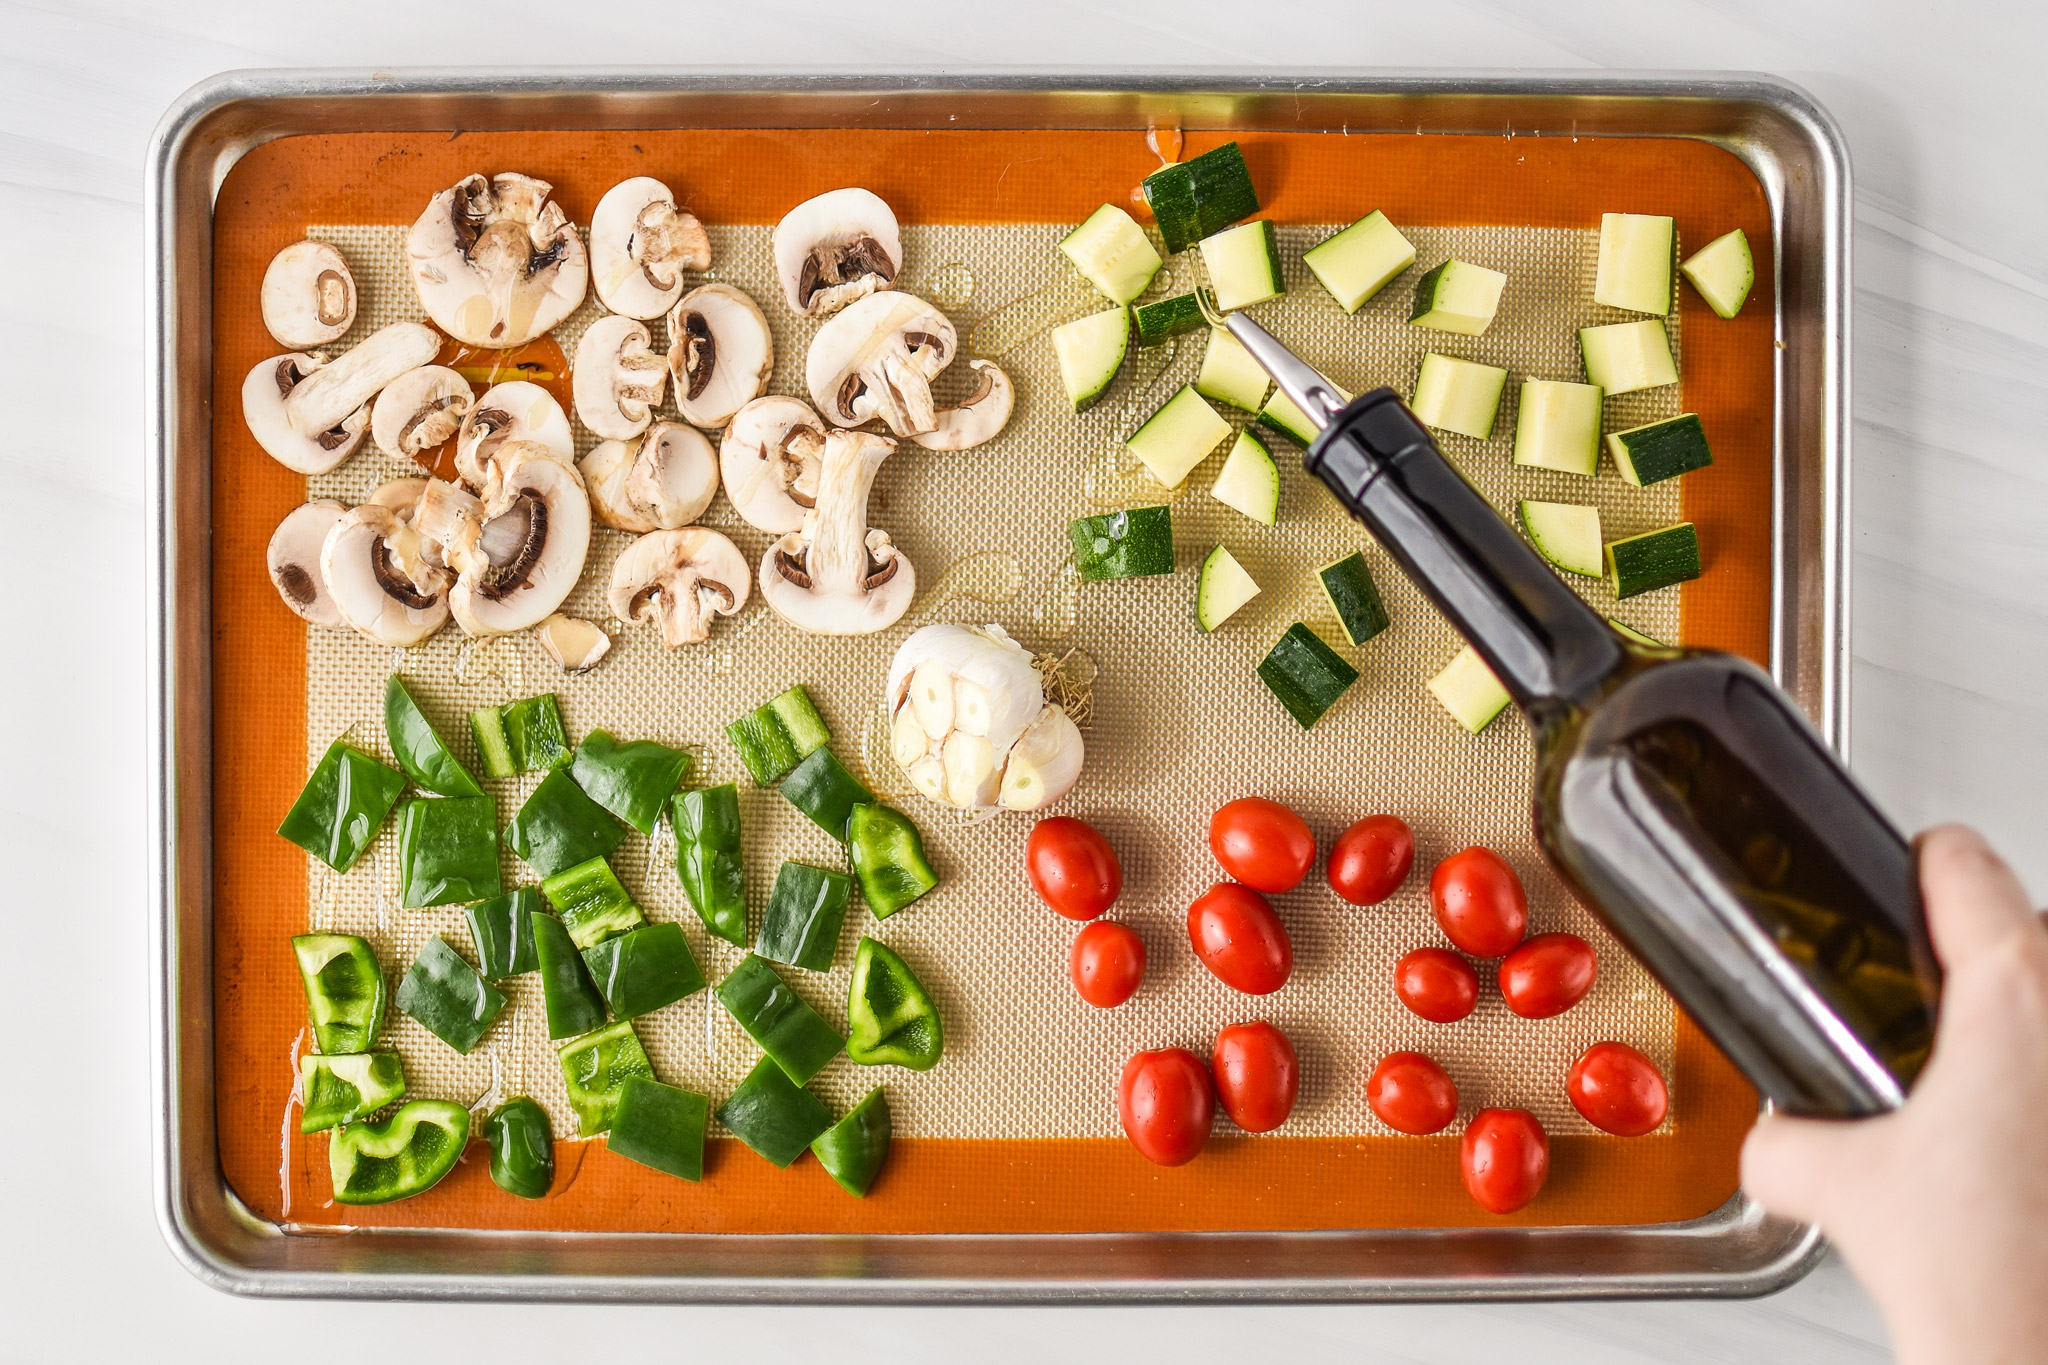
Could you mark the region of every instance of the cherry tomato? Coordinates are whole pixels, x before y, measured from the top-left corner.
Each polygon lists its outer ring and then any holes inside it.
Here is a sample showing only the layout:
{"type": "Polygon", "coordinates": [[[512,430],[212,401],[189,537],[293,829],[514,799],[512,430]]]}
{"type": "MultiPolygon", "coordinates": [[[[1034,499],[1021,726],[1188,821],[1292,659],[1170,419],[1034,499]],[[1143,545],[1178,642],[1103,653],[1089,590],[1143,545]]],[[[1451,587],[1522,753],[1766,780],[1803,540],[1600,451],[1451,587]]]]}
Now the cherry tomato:
{"type": "Polygon", "coordinates": [[[1076,937],[1070,955],[1070,970],[1075,986],[1084,1001],[1099,1008],[1113,1008],[1126,1002],[1140,985],[1145,971],[1146,953],[1142,938],[1128,926],[1119,922],[1098,920],[1085,926],[1076,937]]]}
{"type": "Polygon", "coordinates": [[[1051,817],[1039,821],[1026,841],[1027,874],[1038,896],[1057,913],[1072,920],[1092,920],[1108,910],[1121,892],[1121,873],[1117,856],[1105,838],[1090,825],[1072,817],[1051,817]]]}
{"type": "Polygon", "coordinates": [[[1235,883],[1218,883],[1191,904],[1187,916],[1188,933],[1196,955],[1213,974],[1226,984],[1246,994],[1266,995],[1283,987],[1292,969],[1291,939],[1270,905],[1256,892],[1235,883]]]}
{"type": "Polygon", "coordinates": [[[1527,1205],[1538,1194],[1548,1174],[1548,1139],[1538,1120],[1525,1109],[1487,1109],[1477,1112],[1460,1141],[1461,1172],[1468,1192],[1481,1206],[1496,1214],[1509,1214],[1527,1205]]]}
{"type": "Polygon", "coordinates": [[[1124,1067],[1119,1083],[1119,1110],[1124,1129],[1137,1150],[1150,1161],[1163,1166],[1181,1166],[1199,1153],[1212,1128],[1216,1101],[1209,1073],[1197,1056],[1179,1047],[1137,1053],[1124,1067]]]}
{"type": "Polygon", "coordinates": [[[1590,1123],[1608,1133],[1631,1137],[1648,1133],[1660,1125],[1667,1111],[1668,1097],[1665,1082],[1655,1064],[1641,1052],[1619,1042],[1604,1042],[1593,1045],[1571,1068],[1566,1083],[1567,1094],[1575,1108],[1590,1123]]]}
{"type": "Polygon", "coordinates": [[[1450,1124],[1456,1116],[1458,1101],[1457,1088],[1440,1066],[1428,1056],[1414,1052],[1394,1052],[1381,1060],[1367,1081],[1367,1101],[1377,1116],[1389,1126],[1405,1134],[1424,1135],[1438,1132],[1450,1124]]]}
{"type": "Polygon", "coordinates": [[[1527,899],[1515,872],[1493,851],[1474,846],[1448,857],[1436,866],[1431,879],[1431,905],[1438,924],[1455,945],[1471,955],[1484,958],[1503,957],[1523,939],[1527,924],[1527,899]]]}
{"type": "Polygon", "coordinates": [[[1219,864],[1236,881],[1261,892],[1278,893],[1293,890],[1302,880],[1315,861],[1315,840],[1305,821],[1290,808],[1268,799],[1252,797],[1233,800],[1220,807],[1210,819],[1209,844],[1219,864]]]}
{"type": "Polygon", "coordinates": [[[1567,1011],[1589,992],[1597,976],[1597,960],[1593,950],[1584,940],[1567,933],[1550,933],[1529,938],[1503,958],[1496,977],[1504,1001],[1515,1014],[1532,1019],[1547,1018],[1567,1011]]]}
{"type": "Polygon", "coordinates": [[[1394,978],[1396,994],[1403,1004],[1420,1017],[1437,1023],[1451,1023],[1465,1018],[1475,1008],[1479,984],[1476,971],[1463,957],[1447,949],[1427,947],[1408,953],[1396,964],[1394,978]]]}
{"type": "Polygon", "coordinates": [[[1223,1108],[1240,1129],[1255,1133],[1268,1132],[1280,1126],[1289,1116],[1298,1095],[1299,1071],[1296,1053],[1286,1036],[1272,1024],[1261,1021],[1228,1026],[1220,1032],[1213,1047],[1212,1064],[1215,1086],[1223,1108]]]}
{"type": "Polygon", "coordinates": [[[1405,881],[1412,867],[1414,855],[1414,836],[1406,823],[1392,815],[1373,815],[1357,821],[1341,834],[1332,847],[1327,870],[1329,884],[1339,897],[1354,905],[1373,905],[1385,900],[1405,881]]]}

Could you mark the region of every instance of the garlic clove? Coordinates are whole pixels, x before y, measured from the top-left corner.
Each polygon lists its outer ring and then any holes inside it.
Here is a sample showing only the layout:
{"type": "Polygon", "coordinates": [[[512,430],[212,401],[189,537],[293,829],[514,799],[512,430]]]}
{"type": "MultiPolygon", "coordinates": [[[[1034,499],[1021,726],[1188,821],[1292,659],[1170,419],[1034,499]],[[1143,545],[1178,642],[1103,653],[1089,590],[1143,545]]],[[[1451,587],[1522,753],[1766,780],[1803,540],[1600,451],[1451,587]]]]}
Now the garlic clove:
{"type": "Polygon", "coordinates": [[[945,802],[946,773],[940,758],[927,756],[906,770],[913,784],[921,793],[934,800],[945,802]]]}
{"type": "Polygon", "coordinates": [[[907,769],[926,754],[930,746],[929,736],[920,725],[912,707],[907,705],[898,708],[891,730],[891,754],[900,767],[907,769]]]}
{"type": "Polygon", "coordinates": [[[929,737],[942,740],[955,726],[954,679],[944,660],[930,657],[918,665],[912,674],[909,692],[910,704],[918,725],[929,737]]]}
{"type": "Polygon", "coordinates": [[[994,720],[995,706],[994,699],[987,688],[963,678],[956,681],[954,687],[954,726],[969,734],[986,737],[994,720]]]}
{"type": "Polygon", "coordinates": [[[1041,809],[1065,796],[1078,781],[1086,751],[1080,732],[1062,707],[1047,704],[1007,756],[998,803],[1007,810],[1030,811],[1041,809]]]}
{"type": "Polygon", "coordinates": [[[994,751],[986,739],[957,730],[946,739],[942,754],[946,785],[946,799],[952,804],[969,810],[994,805],[999,779],[994,751]]]}

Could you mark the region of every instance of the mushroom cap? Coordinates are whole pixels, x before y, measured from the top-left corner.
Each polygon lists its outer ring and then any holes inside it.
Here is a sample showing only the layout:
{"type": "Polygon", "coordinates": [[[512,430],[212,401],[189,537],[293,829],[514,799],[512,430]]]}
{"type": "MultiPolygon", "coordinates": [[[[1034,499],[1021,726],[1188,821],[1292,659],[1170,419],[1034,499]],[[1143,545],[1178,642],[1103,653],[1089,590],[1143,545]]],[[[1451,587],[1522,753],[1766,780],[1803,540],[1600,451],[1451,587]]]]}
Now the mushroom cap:
{"type": "Polygon", "coordinates": [[[932,431],[914,434],[912,438],[923,448],[938,451],[958,451],[978,446],[992,439],[1002,431],[1011,416],[1014,403],[1014,389],[1006,373],[989,360],[973,359],[967,363],[977,375],[977,387],[960,405],[937,412],[937,424],[932,431]]]}
{"type": "Polygon", "coordinates": [[[416,368],[391,381],[376,395],[371,416],[371,434],[378,448],[395,457],[416,459],[456,434],[475,397],[467,379],[450,367],[428,364],[416,368]]]}
{"type": "Polygon", "coordinates": [[[265,452],[289,469],[308,476],[327,473],[348,459],[357,450],[370,426],[371,414],[366,406],[353,412],[332,428],[309,437],[302,434],[290,419],[287,408],[288,394],[321,366],[317,358],[300,352],[268,358],[250,370],[242,388],[242,405],[246,426],[265,452]]]}
{"type": "Polygon", "coordinates": [[[592,622],[556,613],[544,619],[536,629],[536,636],[544,649],[566,673],[580,673],[592,668],[605,656],[611,645],[611,638],[605,631],[592,622]]]}
{"type": "Polygon", "coordinates": [[[488,179],[475,173],[433,197],[407,236],[408,266],[424,311],[448,334],[469,345],[498,349],[517,347],[550,330],[580,306],[588,286],[589,268],[583,242],[558,205],[548,199],[550,183],[507,171],[488,179]]]}
{"type": "Polygon", "coordinates": [[[450,616],[446,572],[418,566],[417,533],[390,508],[367,503],[344,513],[329,531],[321,552],[321,577],[343,620],[369,639],[389,646],[411,646],[437,632],[450,616]]]}
{"type": "Polygon", "coordinates": [[[904,258],[897,218],[887,203],[867,189],[848,187],[821,194],[791,209],[774,228],[772,242],[778,278],[790,307],[801,316],[824,316],[872,293],[893,288],[904,258]]]}
{"type": "Polygon", "coordinates": [[[295,428],[306,436],[325,432],[371,402],[381,389],[407,372],[431,362],[440,349],[441,338],[431,327],[406,321],[381,328],[295,385],[285,400],[286,413],[295,428]]]}
{"type": "Polygon", "coordinates": [[[568,416],[552,393],[533,381],[518,380],[494,385],[477,399],[466,414],[459,429],[454,463],[458,474],[473,488],[481,490],[488,481],[490,464],[497,450],[510,441],[539,443],[565,464],[574,463],[574,437],[568,416]]]}
{"type": "Polygon", "coordinates": [[[326,537],[347,509],[339,501],[323,499],[310,501],[292,510],[278,525],[267,547],[268,572],[283,601],[293,612],[314,625],[342,628],[346,623],[322,578],[321,557],[326,537]]]}
{"type": "Polygon", "coordinates": [[[765,315],[750,296],[729,284],[704,284],[680,298],[667,318],[671,343],[667,358],[674,379],[676,404],[685,420],[698,427],[717,428],[725,426],[739,409],[764,391],[774,363],[773,339],[765,315]]]}
{"type": "Polygon", "coordinates": [[[592,280],[601,302],[612,312],[644,321],[658,318],[675,303],[683,290],[685,270],[705,271],[712,261],[709,240],[697,218],[679,209],[669,188],[656,178],[633,177],[610,188],[594,208],[589,233],[592,280]]]}
{"type": "Polygon", "coordinates": [[[357,291],[351,271],[339,250],[327,243],[303,239],[284,248],[269,263],[260,288],[260,310],[266,328],[279,343],[292,348],[323,346],[343,336],[356,317],[357,291]]]}
{"type": "Polygon", "coordinates": [[[665,645],[671,648],[707,640],[713,615],[733,615],[746,605],[750,588],[748,566],[738,549],[723,534],[701,527],[654,531],[637,539],[615,562],[607,590],[607,604],[622,621],[659,624],[665,645]]]}
{"type": "Polygon", "coordinates": [[[649,349],[649,332],[642,322],[614,313],[595,320],[579,339],[573,366],[572,392],[577,415],[596,436],[623,441],[645,430],[652,419],[652,407],[660,404],[669,376],[665,360],[649,349]]]}
{"type": "Polygon", "coordinates": [[[578,464],[592,507],[593,516],[600,525],[635,534],[643,534],[656,528],[650,515],[635,507],[627,491],[627,484],[638,449],[638,442],[607,440],[597,444],[578,464]]]}
{"type": "Polygon", "coordinates": [[[813,337],[806,361],[807,387],[820,414],[840,426],[856,426],[880,417],[898,437],[931,431],[938,424],[928,382],[950,364],[958,350],[954,326],[939,309],[916,296],[894,291],[861,298],[824,323],[813,337]]]}
{"type": "Polygon", "coordinates": [[[502,446],[490,463],[480,521],[467,522],[447,552],[449,561],[460,570],[460,577],[449,593],[449,604],[463,630],[473,636],[504,635],[531,627],[555,611],[574,587],[585,565],[590,537],[590,504],[582,480],[575,468],[543,446],[528,442],[502,446]]]}
{"type": "Polygon", "coordinates": [[[742,519],[760,529],[780,534],[799,530],[808,509],[815,505],[826,427],[816,413],[801,400],[777,396],[758,398],[741,408],[725,431],[719,450],[719,465],[727,496],[742,519]]]}

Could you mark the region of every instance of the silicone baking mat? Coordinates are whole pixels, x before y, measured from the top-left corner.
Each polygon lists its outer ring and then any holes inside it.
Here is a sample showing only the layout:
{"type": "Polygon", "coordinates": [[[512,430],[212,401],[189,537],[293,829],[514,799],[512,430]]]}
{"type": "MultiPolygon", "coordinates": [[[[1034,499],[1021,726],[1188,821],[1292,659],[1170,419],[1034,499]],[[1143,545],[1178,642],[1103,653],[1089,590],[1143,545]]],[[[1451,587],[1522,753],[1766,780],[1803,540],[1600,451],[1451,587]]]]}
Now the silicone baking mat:
{"type": "MultiPolygon", "coordinates": [[[[1382,1053],[1411,1046],[1438,1056],[1460,1085],[1463,1115],[1490,1103],[1531,1107],[1554,1135],[1552,1181],[1521,1222],[1647,1222],[1706,1212],[1729,1194],[1754,1095],[1539,863],[1529,831],[1527,730],[1512,715],[1468,738],[1420,687],[1459,642],[1380,551],[1298,470],[1284,444],[1281,524],[1261,529],[1207,496],[1220,451],[1172,497],[1179,569],[1172,578],[1079,586],[1065,561],[1068,517],[1169,498],[1122,450],[1121,439],[1199,365],[1201,336],[1137,357],[1100,407],[1076,419],[1060,395],[1046,328],[1098,303],[1053,250],[1066,228],[1157,165],[1139,134],[812,131],[291,138],[245,158],[222,188],[216,235],[216,617],[217,977],[223,1167],[250,1206],[282,1222],[696,1230],[1025,1231],[1457,1224],[1479,1217],[1456,1180],[1455,1139],[1391,1135],[1363,1104],[1362,1078],[1382,1053]],[[268,588],[260,547],[281,514],[308,495],[354,500],[411,468],[372,449],[311,482],[269,462],[233,418],[240,374],[275,349],[255,316],[255,283],[273,251],[302,234],[333,241],[352,262],[363,296],[355,336],[421,312],[402,271],[403,231],[430,194],[469,171],[539,174],[576,222],[623,175],[656,174],[712,229],[713,270],[763,304],[778,344],[772,392],[798,393],[811,325],[783,305],[766,256],[769,226],[794,202],[839,184],[862,183],[889,199],[906,225],[903,287],[945,307],[970,353],[996,357],[1018,384],[1017,414],[990,446],[943,456],[906,443],[883,469],[870,512],[918,567],[923,591],[903,623],[874,637],[827,641],[793,631],[756,600],[702,646],[671,653],[632,627],[591,675],[564,679],[530,639],[470,643],[452,629],[403,654],[297,622],[268,588]],[[866,931],[898,947],[932,988],[948,1024],[947,1058],[927,1075],[834,1062],[813,1086],[838,1111],[884,1082],[899,1135],[889,1172],[865,1202],[843,1197],[811,1162],[779,1173],[730,1140],[714,1139],[705,1183],[685,1186],[586,1144],[561,1144],[568,1187],[539,1205],[498,1194],[480,1153],[429,1196],[375,1211],[329,1204],[323,1136],[298,1139],[289,1095],[304,1006],[285,939],[309,925],[365,934],[395,981],[428,933],[470,947],[459,909],[399,910],[391,829],[347,876],[335,876],[270,833],[311,763],[337,733],[383,753],[379,698],[396,667],[467,759],[466,710],[539,690],[558,692],[573,738],[598,725],[691,748],[695,783],[741,783],[754,923],[783,858],[834,863],[833,844],[772,792],[754,792],[721,733],[725,721],[796,680],[811,689],[846,760],[923,825],[942,887],[884,925],[850,913],[834,973],[789,975],[829,1020],[841,1021],[853,938],[866,931]],[[1035,902],[1020,872],[1028,817],[962,822],[912,794],[880,744],[879,682],[897,642],[924,621],[995,622],[1090,680],[1089,765],[1060,807],[1100,826],[1124,856],[1127,891],[1116,912],[1147,938],[1151,970],[1137,999],[1116,1012],[1090,1010],[1065,980],[1071,927],[1035,902]],[[1276,901],[1296,944],[1296,974],[1274,997],[1237,997],[1194,963],[1181,926],[1187,902],[1217,876],[1202,835],[1214,805],[1247,792],[1287,799],[1327,840],[1358,814],[1392,809],[1418,829],[1418,872],[1388,904],[1359,911],[1310,883],[1276,901]],[[1554,1021],[1518,1020],[1492,994],[1460,1025],[1432,1026],[1401,1009],[1386,982],[1394,958],[1438,937],[1427,911],[1426,868],[1474,841],[1502,850],[1530,887],[1533,930],[1570,929],[1595,943],[1603,970],[1592,996],[1554,1021]],[[1285,1028],[1303,1057],[1303,1099],[1282,1133],[1249,1139],[1223,1121],[1202,1159],[1170,1173],[1146,1166],[1117,1134],[1114,1078],[1131,1051],[1174,1042],[1202,1052],[1221,1025],[1257,1016],[1285,1028]],[[1311,570],[1362,547],[1388,600],[1395,628],[1354,652],[1362,682],[1306,735],[1267,696],[1252,667],[1293,619],[1342,644],[1311,570]],[[1672,1078],[1673,1117],[1659,1133],[1629,1142],[1597,1135],[1562,1101],[1562,1073],[1585,1045],[1607,1037],[1642,1047],[1672,1078]],[[1215,543],[1227,544],[1267,591],[1212,636],[1192,622],[1193,569],[1215,543]]],[[[1345,387],[1409,386],[1424,349],[1505,365],[1519,378],[1579,378],[1575,328],[1626,316],[1589,302],[1600,211],[1675,213],[1683,251],[1734,225],[1768,241],[1761,189],[1731,156],[1687,142],[1294,136],[1241,137],[1290,269],[1288,297],[1260,310],[1267,323],[1345,387]],[[1370,207],[1384,208],[1430,263],[1450,254],[1509,273],[1500,320],[1480,339],[1408,328],[1402,283],[1347,317],[1299,267],[1300,250],[1370,207]]],[[[1445,449],[1499,506],[1523,496],[1598,503],[1609,537],[1688,517],[1700,523],[1708,570],[1699,583],[1613,605],[1601,584],[1580,583],[1597,606],[1656,636],[1762,653],[1769,579],[1770,304],[1763,285],[1741,319],[1723,323],[1686,294],[1670,323],[1685,382],[1609,402],[1607,429],[1700,411],[1716,447],[1714,468],[1650,489],[1510,466],[1514,385],[1488,443],[1446,436],[1445,449]]],[[[530,976],[479,1049],[464,1059],[394,1012],[384,1042],[404,1054],[412,1093],[463,1100],[530,1092],[573,1129],[530,976]]],[[[662,1079],[722,1098],[759,1055],[706,992],[635,1023],[662,1079]]],[[[674,880],[672,840],[631,836],[612,861],[649,917],[680,921],[714,982],[741,954],[703,933],[674,880]]],[[[608,623],[600,585],[627,536],[602,531],[569,611],[608,623]]],[[[756,560],[768,537],[741,524],[721,496],[705,516],[756,560]]],[[[599,308],[594,298],[555,334],[565,353],[599,308]]],[[[507,816],[531,786],[492,783],[507,816]]],[[[1191,254],[1153,292],[1191,286],[1191,254]]]]}

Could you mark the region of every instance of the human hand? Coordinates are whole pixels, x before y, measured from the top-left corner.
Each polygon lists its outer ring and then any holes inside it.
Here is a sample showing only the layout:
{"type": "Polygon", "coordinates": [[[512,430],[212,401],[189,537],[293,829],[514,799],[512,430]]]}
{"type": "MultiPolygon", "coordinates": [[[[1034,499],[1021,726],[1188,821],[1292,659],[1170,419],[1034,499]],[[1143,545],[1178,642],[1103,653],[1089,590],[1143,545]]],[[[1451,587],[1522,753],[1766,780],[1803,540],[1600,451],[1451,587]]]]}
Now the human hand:
{"type": "Polygon", "coordinates": [[[2020,1362],[2048,1359],[2048,932],[2010,869],[1974,830],[1944,825],[1919,837],[1920,877],[1933,943],[1946,971],[1942,1007],[1933,1053],[1903,1109],[1889,1115],[1850,1122],[1767,1116],[1751,1134],[1742,1153],[1743,1186],[1765,1209],[1821,1227],[1884,1311],[1900,1361],[2020,1362]]]}

